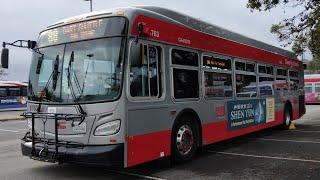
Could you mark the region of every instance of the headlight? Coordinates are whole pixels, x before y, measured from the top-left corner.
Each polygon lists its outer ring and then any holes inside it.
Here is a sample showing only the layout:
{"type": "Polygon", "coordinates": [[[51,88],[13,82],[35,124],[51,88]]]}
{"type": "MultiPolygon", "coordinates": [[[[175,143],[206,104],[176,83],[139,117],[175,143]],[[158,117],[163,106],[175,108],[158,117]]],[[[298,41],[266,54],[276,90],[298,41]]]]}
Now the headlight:
{"type": "Polygon", "coordinates": [[[120,130],[120,120],[116,120],[114,121],[108,122],[104,124],[100,125],[95,129],[94,134],[96,136],[105,136],[115,134],[120,130]]]}

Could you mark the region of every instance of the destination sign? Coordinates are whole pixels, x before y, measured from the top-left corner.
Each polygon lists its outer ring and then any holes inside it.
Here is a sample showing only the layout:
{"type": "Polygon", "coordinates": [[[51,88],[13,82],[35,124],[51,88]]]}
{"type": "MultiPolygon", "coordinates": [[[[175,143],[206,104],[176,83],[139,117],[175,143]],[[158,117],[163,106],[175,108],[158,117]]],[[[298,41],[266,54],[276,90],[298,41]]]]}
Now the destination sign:
{"type": "Polygon", "coordinates": [[[125,35],[125,18],[121,17],[112,17],[110,18],[98,19],[86,21],[75,23],[60,27],[48,30],[40,34],[39,40],[38,47],[48,46],[51,45],[64,43],[77,41],[89,39],[99,38],[111,36],[118,36],[125,35]]]}
{"type": "Polygon", "coordinates": [[[203,66],[206,67],[212,68],[215,69],[227,69],[225,70],[231,69],[231,60],[229,59],[224,59],[211,56],[203,56],[203,66]]]}

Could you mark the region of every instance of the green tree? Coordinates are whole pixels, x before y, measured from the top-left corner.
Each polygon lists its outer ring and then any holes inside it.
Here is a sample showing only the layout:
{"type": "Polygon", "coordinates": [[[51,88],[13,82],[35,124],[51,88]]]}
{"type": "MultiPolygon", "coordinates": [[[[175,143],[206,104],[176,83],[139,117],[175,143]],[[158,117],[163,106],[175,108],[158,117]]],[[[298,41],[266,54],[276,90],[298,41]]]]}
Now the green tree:
{"type": "Polygon", "coordinates": [[[315,61],[320,61],[320,0],[248,0],[247,7],[251,9],[252,11],[256,10],[261,11],[268,11],[276,7],[281,6],[288,8],[296,8],[300,12],[292,17],[285,19],[281,20],[278,24],[273,24],[271,28],[271,32],[274,33],[283,44],[285,46],[292,45],[292,50],[296,53],[300,55],[308,48],[311,52],[315,61]]]}

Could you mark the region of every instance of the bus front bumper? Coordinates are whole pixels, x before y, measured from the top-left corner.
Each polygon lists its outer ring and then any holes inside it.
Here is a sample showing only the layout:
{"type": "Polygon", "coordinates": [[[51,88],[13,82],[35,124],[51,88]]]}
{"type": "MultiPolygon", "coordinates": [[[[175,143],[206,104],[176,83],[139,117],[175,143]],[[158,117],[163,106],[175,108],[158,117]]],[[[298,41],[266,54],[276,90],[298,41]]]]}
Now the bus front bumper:
{"type": "Polygon", "coordinates": [[[32,150],[32,142],[28,142],[22,141],[21,146],[22,155],[27,156],[31,158],[36,160],[48,162],[71,163],[81,164],[98,165],[105,166],[120,167],[124,167],[124,144],[107,145],[91,146],[86,146],[79,148],[71,148],[59,147],[58,151],[58,155],[56,155],[54,150],[49,148],[46,152],[40,152],[44,148],[36,146],[33,153],[32,150]]]}

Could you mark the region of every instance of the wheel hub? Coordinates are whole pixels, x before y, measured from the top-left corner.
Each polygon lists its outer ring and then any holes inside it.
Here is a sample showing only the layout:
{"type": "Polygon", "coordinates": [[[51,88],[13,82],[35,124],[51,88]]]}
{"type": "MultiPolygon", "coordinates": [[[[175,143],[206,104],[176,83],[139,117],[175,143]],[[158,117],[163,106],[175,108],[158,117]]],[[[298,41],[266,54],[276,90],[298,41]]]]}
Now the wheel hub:
{"type": "Polygon", "coordinates": [[[290,124],[290,122],[291,118],[289,113],[286,113],[286,125],[289,126],[290,124]]]}
{"type": "Polygon", "coordinates": [[[188,154],[191,150],[194,142],[192,129],[187,125],[184,125],[180,127],[177,134],[176,144],[180,154],[184,155],[188,154]]]}

